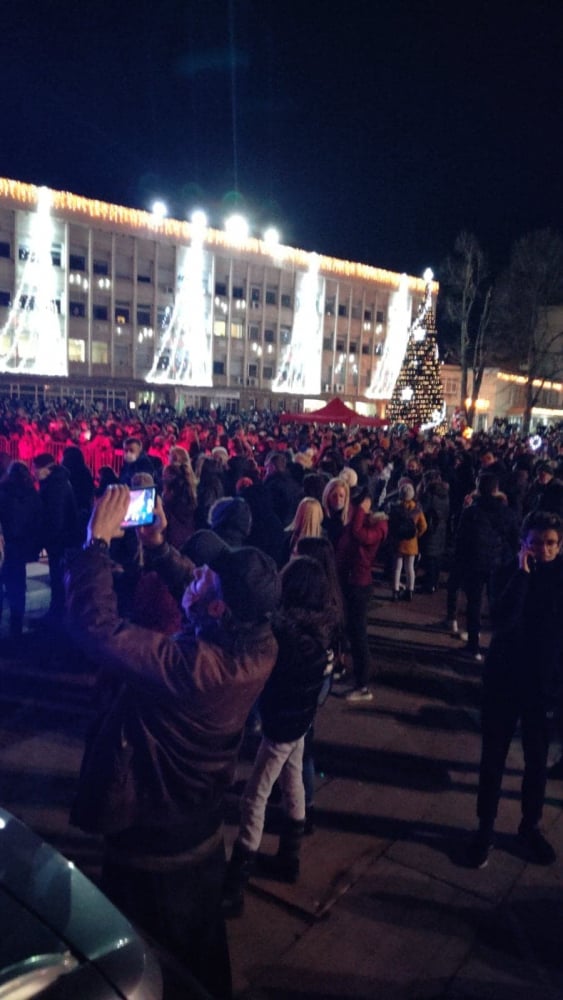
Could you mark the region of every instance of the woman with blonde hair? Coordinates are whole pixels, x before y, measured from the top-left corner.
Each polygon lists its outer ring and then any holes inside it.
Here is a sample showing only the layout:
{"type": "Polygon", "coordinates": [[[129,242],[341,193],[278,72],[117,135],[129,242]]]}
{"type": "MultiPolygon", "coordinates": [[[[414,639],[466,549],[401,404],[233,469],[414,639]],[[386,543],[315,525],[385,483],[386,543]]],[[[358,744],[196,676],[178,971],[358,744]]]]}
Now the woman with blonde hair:
{"type": "Polygon", "coordinates": [[[321,505],[315,498],[305,497],[299,503],[293,520],[286,529],[285,550],[286,562],[297,554],[297,546],[302,537],[320,537],[322,533],[323,509],[321,505]]]}
{"type": "Polygon", "coordinates": [[[335,549],[349,520],[350,490],[348,483],[343,479],[336,477],[330,480],[324,489],[322,497],[322,505],[324,513],[323,530],[335,549]]]}
{"type": "MultiPolygon", "coordinates": [[[[167,520],[167,527],[166,531],[167,541],[179,550],[195,531],[194,523],[195,511],[197,502],[195,477],[186,452],[189,464],[182,462],[172,462],[163,469],[163,484],[162,501],[167,520]]],[[[183,448],[175,448],[170,451],[183,452],[183,448]]]]}

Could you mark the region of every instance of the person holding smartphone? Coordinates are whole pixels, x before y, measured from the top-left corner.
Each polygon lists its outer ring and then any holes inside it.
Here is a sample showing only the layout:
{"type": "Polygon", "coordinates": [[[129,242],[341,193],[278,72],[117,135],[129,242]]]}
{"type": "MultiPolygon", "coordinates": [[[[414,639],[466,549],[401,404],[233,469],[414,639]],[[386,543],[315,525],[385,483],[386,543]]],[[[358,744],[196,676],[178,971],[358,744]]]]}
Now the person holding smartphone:
{"type": "Polygon", "coordinates": [[[491,612],[493,635],[485,662],[482,713],[482,746],[477,803],[479,826],[470,846],[468,860],[472,867],[481,868],[486,865],[493,842],[493,833],[507,754],[517,726],[520,721],[524,764],[522,788],[522,819],[518,831],[521,853],[531,862],[547,865],[556,861],[555,851],[540,829],[545,793],[549,739],[548,715],[560,699],[563,686],[563,559],[561,555],[563,523],[559,516],[546,511],[534,511],[523,522],[517,563],[498,574],[494,582],[491,612]]]}

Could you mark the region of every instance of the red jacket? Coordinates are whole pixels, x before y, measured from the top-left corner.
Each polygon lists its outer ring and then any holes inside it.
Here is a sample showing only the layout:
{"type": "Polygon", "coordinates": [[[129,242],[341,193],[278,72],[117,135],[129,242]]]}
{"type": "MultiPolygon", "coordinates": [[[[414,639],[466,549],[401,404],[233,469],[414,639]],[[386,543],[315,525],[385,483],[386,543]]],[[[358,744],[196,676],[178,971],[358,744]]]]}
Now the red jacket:
{"type": "Polygon", "coordinates": [[[387,536],[388,528],[388,520],[384,517],[375,517],[370,513],[366,513],[359,505],[352,508],[352,517],[345,529],[336,549],[336,557],[340,580],[343,587],[348,585],[361,586],[369,586],[372,582],[372,569],[379,547],[387,536]]]}

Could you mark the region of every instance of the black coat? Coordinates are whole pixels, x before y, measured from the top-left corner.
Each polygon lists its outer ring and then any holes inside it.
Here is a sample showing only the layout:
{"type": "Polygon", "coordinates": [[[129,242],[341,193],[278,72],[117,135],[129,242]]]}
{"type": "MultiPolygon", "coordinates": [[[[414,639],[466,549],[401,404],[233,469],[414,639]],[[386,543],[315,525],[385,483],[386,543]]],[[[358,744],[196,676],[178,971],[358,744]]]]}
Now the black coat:
{"type": "Polygon", "coordinates": [[[460,518],[456,540],[455,561],[463,575],[480,575],[487,577],[495,569],[511,561],[518,548],[519,540],[518,523],[514,511],[508,507],[502,498],[495,496],[487,497],[478,495],[469,506],[464,508],[460,518]]]}
{"type": "Polygon", "coordinates": [[[540,564],[530,574],[520,570],[516,563],[497,572],[493,580],[493,597],[491,608],[493,635],[486,659],[484,676],[486,689],[528,700],[540,698],[548,705],[561,696],[563,684],[563,557],[559,556],[551,562],[540,564]]]}
{"type": "Polygon", "coordinates": [[[328,666],[328,650],[330,642],[327,627],[327,615],[293,609],[286,614],[280,613],[273,623],[273,630],[279,647],[276,663],[259,700],[259,707],[264,735],[270,740],[276,742],[293,742],[306,733],[313,721],[320,693],[328,666]]]}
{"type": "Polygon", "coordinates": [[[39,494],[32,485],[24,486],[8,480],[0,485],[0,522],[5,539],[6,557],[24,562],[37,560],[42,544],[43,507],[39,494]]]}
{"type": "Polygon", "coordinates": [[[81,535],[76,502],[66,469],[60,465],[54,465],[48,476],[40,482],[40,496],[43,508],[43,533],[42,544],[50,555],[62,555],[65,549],[72,548],[81,544],[81,535]]]}

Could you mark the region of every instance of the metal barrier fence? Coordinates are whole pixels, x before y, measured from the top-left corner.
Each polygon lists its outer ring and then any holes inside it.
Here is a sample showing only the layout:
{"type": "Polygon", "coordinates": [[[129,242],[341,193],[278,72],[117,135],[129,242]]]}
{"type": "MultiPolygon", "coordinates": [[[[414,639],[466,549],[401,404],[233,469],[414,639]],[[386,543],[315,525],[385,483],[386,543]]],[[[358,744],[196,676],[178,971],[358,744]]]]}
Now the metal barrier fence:
{"type": "MultiPolygon", "coordinates": [[[[86,464],[92,475],[96,475],[102,466],[110,466],[118,476],[123,464],[123,453],[121,449],[97,449],[81,448],[86,464]]],[[[20,441],[16,439],[10,439],[0,434],[0,453],[9,455],[10,459],[23,461],[30,466],[34,456],[20,454],[20,441]]],[[[54,457],[57,462],[61,461],[66,447],[68,447],[68,443],[52,442],[47,446],[43,446],[34,453],[38,454],[46,451],[54,457]]]]}

